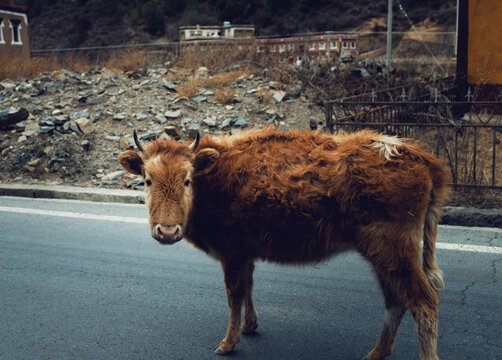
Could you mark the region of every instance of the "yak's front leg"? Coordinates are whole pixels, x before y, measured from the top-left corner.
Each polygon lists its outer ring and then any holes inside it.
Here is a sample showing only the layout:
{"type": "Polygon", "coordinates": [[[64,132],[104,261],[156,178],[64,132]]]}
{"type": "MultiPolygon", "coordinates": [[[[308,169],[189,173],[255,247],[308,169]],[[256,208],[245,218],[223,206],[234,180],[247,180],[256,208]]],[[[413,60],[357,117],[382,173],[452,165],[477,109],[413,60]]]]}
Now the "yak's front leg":
{"type": "Polygon", "coordinates": [[[242,334],[253,334],[258,326],[258,315],[256,310],[254,306],[252,295],[253,282],[254,262],[250,261],[247,266],[248,266],[246,284],[246,294],[244,300],[244,322],[242,326],[242,334]]]}
{"type": "Polygon", "coordinates": [[[248,292],[249,272],[251,268],[247,260],[237,259],[233,259],[229,261],[222,261],[222,264],[228,302],[230,309],[228,330],[225,337],[217,347],[214,352],[219,355],[229,354],[240,340],[241,327],[240,329],[241,317],[241,310],[244,299],[248,292]]]}

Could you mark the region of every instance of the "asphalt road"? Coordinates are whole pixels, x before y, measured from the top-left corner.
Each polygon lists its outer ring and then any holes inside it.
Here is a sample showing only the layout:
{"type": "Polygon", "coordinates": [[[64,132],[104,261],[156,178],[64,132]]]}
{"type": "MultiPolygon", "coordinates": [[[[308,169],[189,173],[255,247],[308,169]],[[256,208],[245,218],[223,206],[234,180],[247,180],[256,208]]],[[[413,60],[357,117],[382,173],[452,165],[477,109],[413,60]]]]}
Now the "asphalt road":
{"type": "MultiPolygon", "coordinates": [[[[184,242],[171,246],[160,246],[149,236],[145,206],[0,197],[0,359],[221,359],[211,352],[225,334],[228,312],[220,265],[184,242]]],[[[344,254],[328,262],[300,268],[258,263],[255,275],[255,303],[260,316],[258,334],[241,339],[231,359],[360,359],[372,348],[380,332],[384,314],[383,300],[369,267],[357,254],[344,254]]],[[[502,289],[501,285],[502,249],[502,230],[443,226],[439,230],[438,260],[445,274],[446,290],[441,293],[438,352],[441,359],[502,359],[502,289]]],[[[407,315],[399,330],[392,359],[418,359],[418,342],[413,320],[407,315]]]]}

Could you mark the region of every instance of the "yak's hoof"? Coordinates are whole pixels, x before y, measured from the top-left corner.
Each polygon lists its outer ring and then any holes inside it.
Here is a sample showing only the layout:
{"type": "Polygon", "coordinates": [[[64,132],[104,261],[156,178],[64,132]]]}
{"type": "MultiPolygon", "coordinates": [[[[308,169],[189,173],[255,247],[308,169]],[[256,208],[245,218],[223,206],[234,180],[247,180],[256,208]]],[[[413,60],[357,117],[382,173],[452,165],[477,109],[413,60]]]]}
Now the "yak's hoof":
{"type": "Polygon", "coordinates": [[[246,324],[242,326],[241,333],[245,335],[247,335],[254,334],[258,326],[258,323],[254,323],[249,325],[246,324]]]}
{"type": "Polygon", "coordinates": [[[225,350],[220,344],[214,349],[214,353],[218,355],[227,355],[233,352],[233,348],[229,350],[225,350]]]}

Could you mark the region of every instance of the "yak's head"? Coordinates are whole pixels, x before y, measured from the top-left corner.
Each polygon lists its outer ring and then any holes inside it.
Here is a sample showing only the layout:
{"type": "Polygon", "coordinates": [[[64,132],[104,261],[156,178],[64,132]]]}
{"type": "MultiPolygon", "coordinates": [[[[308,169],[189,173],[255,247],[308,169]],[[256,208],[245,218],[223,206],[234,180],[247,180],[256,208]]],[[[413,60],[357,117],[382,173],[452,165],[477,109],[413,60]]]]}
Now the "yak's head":
{"type": "Polygon", "coordinates": [[[194,193],[193,182],[196,177],[210,172],[219,156],[218,151],[212,148],[197,149],[199,142],[198,132],[194,141],[189,144],[184,144],[168,139],[160,139],[153,141],[144,147],[139,142],[134,130],[134,139],[140,153],[129,149],[118,156],[118,160],[126,171],[143,176],[145,185],[145,200],[148,210],[152,237],[163,244],[172,244],[182,239],[186,229],[187,223],[193,204],[194,193]]]}

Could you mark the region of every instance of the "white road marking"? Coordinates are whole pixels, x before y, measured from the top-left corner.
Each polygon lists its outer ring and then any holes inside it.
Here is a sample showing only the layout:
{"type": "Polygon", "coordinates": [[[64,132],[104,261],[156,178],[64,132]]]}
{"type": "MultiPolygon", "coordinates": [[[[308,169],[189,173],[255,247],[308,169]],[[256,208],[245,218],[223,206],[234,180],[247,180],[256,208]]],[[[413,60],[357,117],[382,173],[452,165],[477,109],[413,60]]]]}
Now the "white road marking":
{"type": "MultiPolygon", "coordinates": [[[[117,216],[105,215],[84,213],[59,211],[36,209],[0,206],[0,212],[4,212],[50,216],[62,217],[80,219],[98,220],[105,221],[130,223],[143,224],[147,224],[149,223],[148,219],[144,218],[117,216]]],[[[481,253],[494,254],[502,254],[502,247],[462,244],[452,243],[436,242],[436,248],[444,250],[450,250],[481,253]]],[[[498,233],[501,229],[491,229],[498,233]]],[[[477,232],[480,228],[476,228],[477,232]]],[[[451,228],[453,226],[447,226],[451,228]]]]}
{"type": "Polygon", "coordinates": [[[51,216],[63,217],[81,219],[97,220],[130,223],[147,224],[149,223],[148,219],[142,218],[131,217],[115,216],[96,214],[57,211],[36,209],[23,208],[13,207],[6,207],[0,206],[0,211],[6,212],[28,214],[51,216]]]}
{"type": "Polygon", "coordinates": [[[436,242],[436,248],[444,250],[451,250],[471,252],[481,253],[496,254],[502,254],[502,247],[487,246],[477,245],[459,244],[455,243],[448,243],[436,242]]]}

